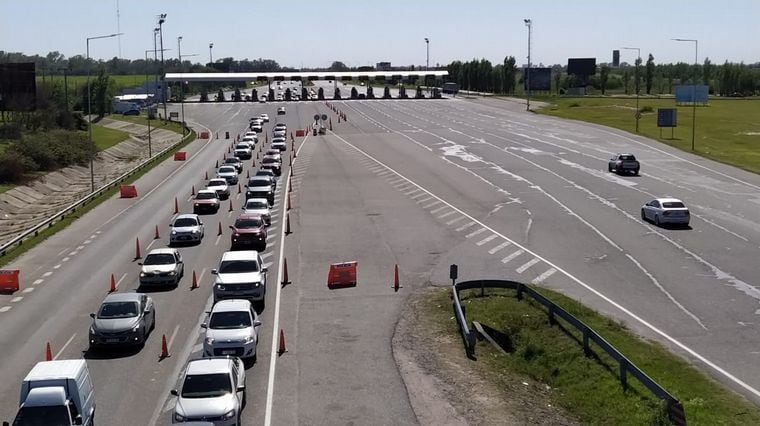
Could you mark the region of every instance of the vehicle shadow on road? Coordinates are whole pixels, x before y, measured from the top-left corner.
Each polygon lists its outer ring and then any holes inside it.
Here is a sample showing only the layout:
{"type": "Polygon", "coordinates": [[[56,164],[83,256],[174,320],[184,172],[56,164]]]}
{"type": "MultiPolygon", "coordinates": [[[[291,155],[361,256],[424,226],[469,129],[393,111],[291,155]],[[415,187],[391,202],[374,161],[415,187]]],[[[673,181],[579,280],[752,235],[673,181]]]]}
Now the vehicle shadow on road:
{"type": "Polygon", "coordinates": [[[83,359],[104,360],[126,358],[134,356],[140,353],[144,345],[114,348],[93,349],[89,348],[82,351],[83,359]]]}

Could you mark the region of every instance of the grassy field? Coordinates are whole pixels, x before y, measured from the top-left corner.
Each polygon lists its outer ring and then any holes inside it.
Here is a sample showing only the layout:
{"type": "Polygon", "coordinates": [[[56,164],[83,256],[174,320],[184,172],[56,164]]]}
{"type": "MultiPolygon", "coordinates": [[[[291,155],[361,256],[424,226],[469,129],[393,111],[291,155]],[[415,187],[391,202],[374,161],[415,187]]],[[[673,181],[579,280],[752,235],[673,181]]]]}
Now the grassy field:
{"type": "Polygon", "coordinates": [[[129,137],[129,133],[122,131],[108,128],[94,124],[92,127],[92,137],[98,152],[109,148],[125,140],[129,137]]]}
{"type": "MultiPolygon", "coordinates": [[[[501,386],[508,386],[507,381],[514,380],[514,374],[499,374],[500,370],[521,374],[552,388],[552,396],[558,404],[579,418],[583,424],[613,425],[667,424],[656,398],[634,378],[629,375],[627,391],[623,391],[618,379],[618,364],[592,343],[593,356],[586,357],[579,342],[582,335],[560,319],[562,327],[550,326],[543,307],[526,298],[518,302],[513,291],[503,290],[486,290],[486,297],[480,297],[478,290],[462,293],[468,321],[476,320],[508,335],[513,349],[505,356],[485,341],[479,342],[476,351],[477,363],[484,363],[489,373],[486,377],[501,386]]],[[[541,293],[560,305],[599,333],[639,367],[682,402],[689,425],[760,424],[760,409],[740,396],[725,388],[659,344],[641,340],[628,331],[624,325],[605,317],[558,293],[540,288],[541,293]]],[[[451,320],[452,314],[449,290],[438,293],[429,302],[430,311],[441,323],[448,324],[448,332],[455,336],[459,333],[456,322],[451,320]]]]}
{"type": "MultiPolygon", "coordinates": [[[[109,75],[116,83],[119,87],[133,87],[142,85],[145,81],[145,75],[109,75]]],[[[74,76],[68,75],[67,80],[70,89],[79,86],[86,86],[87,76],[85,75],[81,76],[77,75],[74,76]]],[[[55,81],[63,84],[65,78],[61,75],[57,75],[53,76],[45,76],[45,81],[48,82],[55,81]]],[[[37,82],[41,83],[43,80],[41,76],[37,76],[37,82]]],[[[153,80],[153,76],[149,76],[149,80],[153,80]]],[[[91,80],[93,77],[91,74],[91,80]]]]}
{"type": "MultiPolygon", "coordinates": [[[[760,99],[711,99],[708,106],[696,106],[696,132],[694,153],[718,161],[736,166],[760,174],[760,99]]],[[[538,113],[596,123],[635,133],[635,98],[628,97],[612,98],[552,98],[536,98],[549,103],[548,107],[538,109],[538,113]]],[[[639,107],[645,111],[639,122],[640,134],[686,151],[691,151],[692,135],[692,106],[676,107],[673,99],[640,98],[639,107]],[[662,138],[657,124],[657,108],[677,108],[678,125],[671,140],[671,129],[662,129],[662,138]]]]}
{"type": "MultiPolygon", "coordinates": [[[[182,133],[181,125],[178,122],[153,119],[150,123],[152,129],[164,129],[176,132],[177,133],[182,133]]],[[[126,116],[119,114],[113,114],[107,117],[114,120],[125,121],[148,126],[147,115],[143,114],[138,116],[126,116]]]]}

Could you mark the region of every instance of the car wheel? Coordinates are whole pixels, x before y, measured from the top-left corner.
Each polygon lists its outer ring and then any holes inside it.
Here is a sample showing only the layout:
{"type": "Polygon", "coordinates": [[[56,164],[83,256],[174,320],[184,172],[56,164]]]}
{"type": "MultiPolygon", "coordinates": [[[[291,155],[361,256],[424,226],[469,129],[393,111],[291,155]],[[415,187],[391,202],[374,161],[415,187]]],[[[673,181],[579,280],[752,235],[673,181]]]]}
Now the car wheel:
{"type": "Polygon", "coordinates": [[[608,165],[608,172],[610,172],[610,174],[613,170],[612,166],[608,165]]]}
{"type": "Polygon", "coordinates": [[[642,207],[641,212],[641,218],[643,221],[647,221],[646,214],[645,215],[645,211],[642,207]]]}
{"type": "Polygon", "coordinates": [[[151,333],[155,328],[156,322],[156,318],[155,311],[153,313],[151,326],[150,329],[151,333]]]}
{"type": "Polygon", "coordinates": [[[637,176],[639,175],[639,169],[635,169],[633,172],[634,175],[637,176]]]}
{"type": "Polygon", "coordinates": [[[659,216],[657,215],[654,216],[654,221],[655,225],[660,226],[660,223],[659,216]]]}

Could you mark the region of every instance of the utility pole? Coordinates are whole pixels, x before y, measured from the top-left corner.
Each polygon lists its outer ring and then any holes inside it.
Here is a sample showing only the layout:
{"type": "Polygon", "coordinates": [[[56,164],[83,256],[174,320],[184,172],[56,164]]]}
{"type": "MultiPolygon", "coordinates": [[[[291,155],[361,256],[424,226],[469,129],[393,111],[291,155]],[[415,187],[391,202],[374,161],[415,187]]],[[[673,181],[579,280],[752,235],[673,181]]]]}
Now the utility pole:
{"type": "MultiPolygon", "coordinates": [[[[639,107],[640,81],[636,81],[636,106],[635,125],[635,129],[636,133],[639,133],[639,120],[641,115],[639,107]]],[[[633,50],[637,50],[637,57],[635,65],[636,71],[636,75],[640,80],[641,76],[639,70],[640,62],[641,64],[640,48],[634,47],[623,47],[620,49],[633,50]]]]}
{"type": "Polygon", "coordinates": [[[524,19],[524,22],[528,29],[528,55],[527,57],[528,61],[528,65],[525,76],[527,91],[526,89],[527,99],[527,103],[526,110],[530,112],[530,95],[531,87],[530,83],[531,65],[531,41],[532,23],[532,19],[524,19]]]}
{"type": "MultiPolygon", "coordinates": [[[[692,106],[693,104],[692,137],[691,150],[694,151],[695,149],[695,140],[696,118],[696,75],[693,80],[692,89],[692,106]]],[[[697,70],[698,64],[698,40],[694,39],[685,39],[677,38],[671,40],[682,42],[693,42],[695,45],[695,71],[697,70]]]]}
{"type": "MultiPolygon", "coordinates": [[[[185,135],[185,127],[184,106],[184,102],[183,87],[184,83],[181,79],[179,82],[180,88],[180,93],[181,115],[181,125],[183,133],[183,138],[185,135]]],[[[181,50],[181,42],[184,37],[180,36],[178,38],[178,56],[180,64],[180,75],[183,71],[183,66],[181,50]]]]}
{"type": "Polygon", "coordinates": [[[165,75],[164,68],[164,55],[162,29],[162,24],[165,22],[167,14],[160,14],[158,19],[159,29],[160,42],[161,52],[161,69],[162,91],[162,98],[164,113],[164,118],[167,119],[167,107],[166,98],[167,94],[165,81],[164,76],[165,75]]]}
{"type": "Polygon", "coordinates": [[[209,43],[209,64],[213,64],[212,49],[214,45],[213,43],[209,43]]]}

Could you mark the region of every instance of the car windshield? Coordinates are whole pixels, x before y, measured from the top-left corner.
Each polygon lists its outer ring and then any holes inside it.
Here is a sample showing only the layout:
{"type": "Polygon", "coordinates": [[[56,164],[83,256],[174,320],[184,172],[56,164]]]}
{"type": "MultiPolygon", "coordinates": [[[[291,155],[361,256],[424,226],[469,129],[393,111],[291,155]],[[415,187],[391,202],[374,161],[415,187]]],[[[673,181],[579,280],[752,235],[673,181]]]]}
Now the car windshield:
{"type": "Polygon", "coordinates": [[[234,167],[229,167],[229,166],[227,167],[220,167],[219,169],[219,173],[236,173],[234,167]]]}
{"type": "Polygon", "coordinates": [[[269,170],[260,170],[255,174],[258,176],[270,176],[270,177],[274,174],[269,170]]]}
{"type": "Polygon", "coordinates": [[[635,161],[636,159],[634,155],[622,155],[619,157],[621,160],[628,161],[635,161]]]}
{"type": "Polygon", "coordinates": [[[104,319],[117,318],[125,318],[136,317],[138,313],[138,307],[137,302],[129,301],[123,302],[110,302],[102,304],[102,305],[98,314],[98,318],[104,319]]]}
{"type": "Polygon", "coordinates": [[[277,163],[279,161],[275,158],[271,157],[265,157],[264,159],[263,157],[262,163],[267,164],[273,163],[277,163]]]}
{"type": "Polygon", "coordinates": [[[209,181],[207,186],[210,187],[222,186],[226,186],[227,184],[225,180],[221,179],[213,179],[209,181]]]}
{"type": "Polygon", "coordinates": [[[183,384],[181,396],[184,398],[211,398],[223,396],[232,392],[229,374],[221,373],[216,374],[210,374],[188,375],[186,376],[183,384]]]}
{"type": "Polygon", "coordinates": [[[252,324],[250,314],[244,311],[232,311],[228,312],[218,312],[212,314],[208,327],[212,329],[237,329],[251,327],[252,324]]]}
{"type": "Polygon", "coordinates": [[[241,150],[245,150],[249,149],[249,146],[244,144],[239,144],[234,148],[241,150]]]}
{"type": "Polygon", "coordinates": [[[200,192],[196,195],[196,199],[203,200],[214,199],[217,197],[215,193],[209,193],[211,192],[206,193],[202,192],[200,192]]]}
{"type": "Polygon", "coordinates": [[[173,254],[165,253],[159,254],[149,254],[145,259],[143,263],[145,265],[167,265],[175,263],[175,258],[173,254]]]}
{"type": "Polygon", "coordinates": [[[681,202],[663,202],[662,205],[665,208],[683,208],[686,206],[681,202]]]}
{"type": "Polygon", "coordinates": [[[258,228],[262,226],[262,223],[260,219],[255,219],[252,218],[248,219],[237,219],[234,225],[235,228],[239,229],[258,228]]]}
{"type": "Polygon", "coordinates": [[[268,208],[268,204],[266,202],[260,201],[249,201],[248,203],[247,201],[245,208],[248,209],[263,209],[268,208]]]}
{"type": "Polygon", "coordinates": [[[180,218],[174,221],[174,227],[190,227],[197,226],[198,222],[193,218],[180,218]]]}
{"type": "Polygon", "coordinates": [[[14,426],[59,426],[70,425],[69,413],[67,407],[62,405],[54,406],[40,406],[24,407],[20,409],[13,423],[14,426]]]}
{"type": "Polygon", "coordinates": [[[221,262],[218,272],[222,274],[227,273],[239,273],[258,272],[258,265],[256,261],[252,260],[227,260],[221,262]]]}
{"type": "Polygon", "coordinates": [[[240,162],[240,160],[236,158],[227,158],[226,160],[225,158],[225,163],[232,164],[236,164],[240,162]]]}
{"type": "Polygon", "coordinates": [[[257,178],[259,179],[253,179],[249,180],[248,185],[250,187],[270,186],[271,182],[267,179],[257,178]]]}

